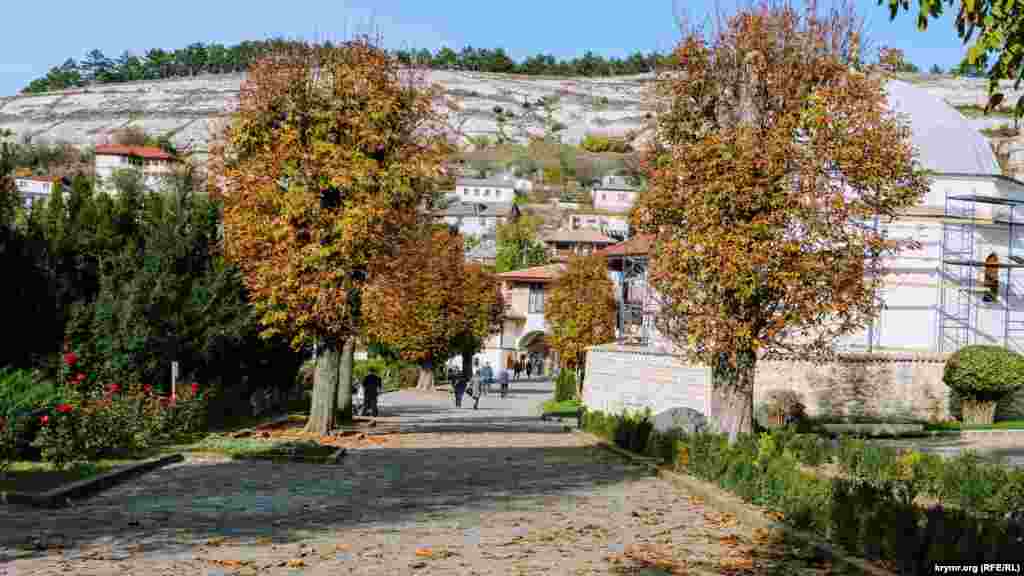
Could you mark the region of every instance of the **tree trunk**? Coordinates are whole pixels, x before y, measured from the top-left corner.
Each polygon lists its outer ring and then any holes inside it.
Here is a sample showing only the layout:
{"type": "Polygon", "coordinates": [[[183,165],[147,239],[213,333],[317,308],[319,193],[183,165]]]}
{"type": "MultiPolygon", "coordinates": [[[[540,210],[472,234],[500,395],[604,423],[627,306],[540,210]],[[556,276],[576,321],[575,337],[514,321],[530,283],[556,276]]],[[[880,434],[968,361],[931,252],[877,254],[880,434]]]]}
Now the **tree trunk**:
{"type": "Polygon", "coordinates": [[[417,390],[423,390],[430,391],[434,390],[434,382],[433,365],[432,361],[428,361],[419,365],[419,372],[417,386],[417,390]]]}
{"type": "Polygon", "coordinates": [[[994,401],[979,401],[967,399],[961,399],[962,420],[965,425],[985,425],[994,423],[994,414],[998,403],[994,401]]]}
{"type": "Polygon", "coordinates": [[[352,393],[355,338],[349,338],[345,343],[342,349],[339,370],[339,381],[335,408],[337,412],[337,418],[343,423],[351,423],[353,417],[352,408],[352,393]]]}
{"type": "Polygon", "coordinates": [[[718,354],[718,358],[712,367],[712,386],[710,419],[714,427],[719,433],[728,435],[730,443],[734,443],[740,434],[751,434],[753,430],[753,384],[756,365],[756,354],[751,351],[737,352],[735,366],[730,364],[728,356],[724,354],[718,354]]]}
{"type": "Polygon", "coordinates": [[[462,378],[467,382],[472,376],[472,359],[473,355],[469,348],[465,348],[462,352],[462,378]]]}
{"type": "Polygon", "coordinates": [[[337,401],[340,354],[335,343],[323,342],[318,347],[310,414],[304,431],[311,434],[326,435],[335,427],[335,408],[337,401]]]}
{"type": "Polygon", "coordinates": [[[582,402],[583,388],[583,384],[585,373],[585,352],[578,355],[576,366],[576,374],[577,380],[576,385],[577,391],[576,397],[578,401],[582,402]]]}

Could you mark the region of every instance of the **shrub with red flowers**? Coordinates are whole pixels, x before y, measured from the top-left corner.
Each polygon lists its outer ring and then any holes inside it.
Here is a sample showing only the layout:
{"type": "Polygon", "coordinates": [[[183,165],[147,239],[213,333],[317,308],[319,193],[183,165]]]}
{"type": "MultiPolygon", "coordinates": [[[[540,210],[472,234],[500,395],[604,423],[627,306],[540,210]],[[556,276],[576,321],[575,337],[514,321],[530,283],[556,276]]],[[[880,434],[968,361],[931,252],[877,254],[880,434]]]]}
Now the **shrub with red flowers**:
{"type": "Polygon", "coordinates": [[[68,382],[67,401],[56,406],[54,412],[44,420],[34,443],[41,450],[43,458],[59,468],[73,462],[90,461],[112,456],[137,454],[157,445],[170,442],[201,429],[205,418],[206,395],[199,393],[199,386],[192,386],[193,393],[181,397],[172,405],[166,398],[155,395],[151,385],[137,385],[123,386],[115,382],[106,386],[74,387],[74,378],[68,382]]]}

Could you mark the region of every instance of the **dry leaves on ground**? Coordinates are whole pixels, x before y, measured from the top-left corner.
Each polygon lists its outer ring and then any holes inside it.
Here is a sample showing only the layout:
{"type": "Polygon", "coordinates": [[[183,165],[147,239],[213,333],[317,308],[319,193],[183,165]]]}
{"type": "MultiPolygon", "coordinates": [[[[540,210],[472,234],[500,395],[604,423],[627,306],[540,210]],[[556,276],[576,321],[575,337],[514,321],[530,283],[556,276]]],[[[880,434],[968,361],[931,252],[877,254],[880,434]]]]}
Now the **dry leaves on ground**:
{"type": "Polygon", "coordinates": [[[651,544],[627,545],[623,553],[610,555],[605,559],[615,564],[623,564],[628,561],[639,564],[645,568],[653,567],[667,572],[673,576],[687,574],[686,562],[682,560],[676,560],[672,555],[670,548],[651,544]]]}

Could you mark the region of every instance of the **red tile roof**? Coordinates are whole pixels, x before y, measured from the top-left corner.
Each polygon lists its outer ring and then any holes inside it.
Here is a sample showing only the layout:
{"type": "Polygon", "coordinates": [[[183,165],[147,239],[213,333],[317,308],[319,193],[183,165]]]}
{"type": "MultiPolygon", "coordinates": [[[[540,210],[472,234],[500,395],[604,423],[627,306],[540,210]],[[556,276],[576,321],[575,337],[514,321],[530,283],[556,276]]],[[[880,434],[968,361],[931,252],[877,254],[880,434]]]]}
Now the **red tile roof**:
{"type": "Polygon", "coordinates": [[[17,177],[16,175],[16,179],[25,180],[30,180],[40,182],[57,182],[61,180],[61,178],[56,176],[23,176],[17,177]]]}
{"type": "Polygon", "coordinates": [[[95,147],[95,153],[102,155],[131,156],[141,157],[145,159],[162,160],[175,160],[174,156],[159,148],[154,147],[142,146],[108,145],[100,145],[95,147]]]}
{"type": "Polygon", "coordinates": [[[521,282],[535,282],[540,283],[551,282],[557,279],[565,270],[565,266],[560,263],[556,263],[496,274],[499,279],[521,282]]]}
{"type": "Polygon", "coordinates": [[[598,253],[605,256],[644,255],[648,254],[654,237],[652,234],[636,236],[630,239],[599,251],[598,253]]]}

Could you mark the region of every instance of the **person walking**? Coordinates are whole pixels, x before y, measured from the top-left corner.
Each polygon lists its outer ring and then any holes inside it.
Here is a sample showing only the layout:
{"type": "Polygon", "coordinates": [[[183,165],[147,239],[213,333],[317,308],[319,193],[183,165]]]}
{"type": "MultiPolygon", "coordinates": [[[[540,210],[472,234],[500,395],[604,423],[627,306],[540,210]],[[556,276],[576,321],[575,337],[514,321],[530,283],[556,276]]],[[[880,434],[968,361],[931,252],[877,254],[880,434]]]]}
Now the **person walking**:
{"type": "Polygon", "coordinates": [[[508,393],[509,387],[509,370],[500,370],[498,377],[498,381],[500,388],[500,394],[501,398],[506,398],[508,393]]]}
{"type": "Polygon", "coordinates": [[[514,365],[514,380],[519,380],[523,368],[522,366],[522,362],[520,358],[516,358],[514,365]]]}
{"type": "Polygon", "coordinates": [[[525,363],[526,375],[527,379],[531,378],[532,367],[532,363],[531,359],[527,359],[525,363]]]}
{"type": "Polygon", "coordinates": [[[494,374],[489,361],[486,361],[481,371],[480,386],[481,395],[489,393],[490,384],[494,381],[494,374]]]}
{"type": "Polygon", "coordinates": [[[514,370],[514,366],[515,364],[514,359],[514,355],[509,355],[506,359],[506,363],[505,367],[507,372],[512,373],[514,370]]]}
{"type": "Polygon", "coordinates": [[[381,386],[381,379],[376,373],[376,367],[370,367],[369,372],[363,381],[364,397],[364,406],[363,415],[367,416],[371,414],[374,418],[379,416],[378,403],[378,397],[381,386]]]}
{"type": "Polygon", "coordinates": [[[461,374],[455,376],[454,388],[455,396],[455,404],[457,408],[461,408],[462,404],[462,400],[467,388],[468,380],[464,378],[463,378],[461,374]]]}

